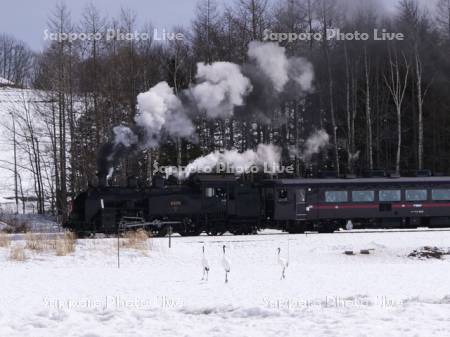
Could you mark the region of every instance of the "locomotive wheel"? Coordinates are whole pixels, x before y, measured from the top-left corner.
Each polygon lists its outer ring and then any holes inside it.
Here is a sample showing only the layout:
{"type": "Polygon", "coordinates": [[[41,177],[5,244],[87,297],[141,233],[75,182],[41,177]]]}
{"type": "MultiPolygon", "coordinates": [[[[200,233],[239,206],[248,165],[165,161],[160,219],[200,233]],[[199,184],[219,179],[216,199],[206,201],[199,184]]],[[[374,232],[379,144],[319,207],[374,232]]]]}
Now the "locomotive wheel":
{"type": "Polygon", "coordinates": [[[85,231],[76,231],[75,233],[76,237],[80,239],[84,239],[85,238],[90,236],[88,235],[87,235],[85,231]]]}
{"type": "Polygon", "coordinates": [[[187,217],[183,219],[183,224],[184,230],[181,230],[177,232],[182,236],[197,236],[201,234],[201,230],[194,224],[192,219],[188,217],[187,217]]]}
{"type": "Polygon", "coordinates": [[[179,231],[178,233],[182,236],[197,236],[201,234],[201,232],[197,229],[190,229],[192,230],[184,231],[179,231]]]}
{"type": "Polygon", "coordinates": [[[318,233],[333,233],[336,227],[334,224],[330,224],[329,223],[325,224],[322,224],[318,229],[318,233]]]}
{"type": "Polygon", "coordinates": [[[305,227],[300,225],[301,226],[288,226],[287,228],[287,232],[291,234],[303,234],[305,231],[305,227]]]}
{"type": "Polygon", "coordinates": [[[162,227],[154,233],[158,237],[163,237],[167,235],[168,233],[168,228],[164,226],[162,227]]]}
{"type": "Polygon", "coordinates": [[[209,236],[220,236],[224,234],[225,233],[217,230],[209,230],[205,232],[207,233],[206,234],[209,236]]]}

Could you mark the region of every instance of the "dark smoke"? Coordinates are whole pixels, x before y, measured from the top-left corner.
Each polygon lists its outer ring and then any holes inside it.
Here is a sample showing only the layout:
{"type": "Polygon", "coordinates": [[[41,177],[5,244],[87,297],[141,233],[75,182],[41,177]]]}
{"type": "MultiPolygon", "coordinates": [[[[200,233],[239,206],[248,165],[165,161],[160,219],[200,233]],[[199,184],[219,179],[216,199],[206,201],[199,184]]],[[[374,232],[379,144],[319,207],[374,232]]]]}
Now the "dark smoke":
{"type": "Polygon", "coordinates": [[[111,176],[113,172],[113,169],[118,163],[121,158],[130,154],[138,150],[139,139],[142,138],[143,132],[142,128],[136,126],[132,128],[122,125],[120,125],[113,128],[114,139],[110,142],[104,143],[99,149],[97,157],[97,174],[100,179],[104,179],[111,176]]]}
{"type": "Polygon", "coordinates": [[[255,64],[245,64],[242,68],[243,74],[250,79],[253,89],[245,98],[245,102],[243,106],[235,107],[235,111],[234,116],[239,119],[254,120],[267,124],[272,120],[272,114],[279,109],[280,103],[280,94],[275,89],[273,83],[266,74],[262,72],[255,64]]]}

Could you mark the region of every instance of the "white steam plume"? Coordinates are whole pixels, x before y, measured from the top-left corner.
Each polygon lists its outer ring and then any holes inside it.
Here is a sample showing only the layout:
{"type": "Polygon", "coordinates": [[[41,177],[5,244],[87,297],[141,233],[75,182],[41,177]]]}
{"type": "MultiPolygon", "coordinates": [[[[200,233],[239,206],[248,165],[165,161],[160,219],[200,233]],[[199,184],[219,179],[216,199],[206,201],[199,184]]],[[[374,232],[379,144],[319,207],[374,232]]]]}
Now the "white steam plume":
{"type": "Polygon", "coordinates": [[[243,105],[245,96],[252,90],[250,80],[241,73],[240,67],[236,64],[228,62],[217,62],[210,64],[198,63],[196,78],[198,83],[190,88],[190,91],[197,104],[200,109],[204,109],[210,118],[225,118],[230,117],[233,113],[234,107],[243,105]]]}
{"type": "Polygon", "coordinates": [[[241,153],[236,150],[231,150],[222,152],[216,151],[196,159],[185,167],[184,178],[195,172],[214,172],[219,165],[225,165],[233,171],[238,173],[242,173],[249,170],[253,166],[260,168],[267,167],[271,167],[279,164],[281,157],[281,149],[273,144],[259,144],[256,150],[247,150],[241,153]]]}
{"type": "Polygon", "coordinates": [[[144,129],[147,137],[146,142],[146,147],[155,147],[159,145],[160,135],[163,128],[169,135],[177,137],[189,137],[194,133],[195,129],[191,121],[186,114],[180,99],[175,95],[173,89],[165,82],[160,82],[146,92],[139,94],[137,98],[139,108],[139,112],[135,118],[136,124],[144,129]]]}
{"type": "Polygon", "coordinates": [[[329,136],[327,132],[323,129],[319,129],[309,136],[304,145],[304,149],[301,156],[304,162],[309,162],[313,154],[319,153],[321,150],[329,144],[329,136]]]}
{"type": "Polygon", "coordinates": [[[257,41],[250,41],[248,49],[248,56],[256,62],[258,66],[272,81],[276,91],[281,92],[289,79],[288,74],[289,63],[286,57],[284,48],[275,43],[265,43],[257,41]]]}
{"type": "Polygon", "coordinates": [[[116,146],[120,144],[121,144],[127,148],[132,146],[133,145],[137,144],[138,140],[138,138],[136,134],[128,127],[123,125],[118,125],[113,128],[114,138],[114,145],[116,146]]]}
{"type": "Polygon", "coordinates": [[[313,66],[309,61],[301,57],[289,58],[289,77],[294,81],[299,84],[301,89],[306,92],[312,92],[313,90],[314,70],[313,66]]]}
{"type": "Polygon", "coordinates": [[[359,158],[360,152],[359,150],[354,153],[349,152],[349,154],[348,152],[349,160],[353,162],[354,161],[358,160],[359,158]]]}
{"type": "Polygon", "coordinates": [[[314,73],[312,64],[310,62],[303,58],[298,57],[288,58],[286,54],[286,49],[273,42],[263,42],[253,41],[249,43],[248,56],[253,59],[261,70],[272,82],[274,87],[277,92],[282,92],[286,84],[289,80],[292,80],[299,84],[303,91],[312,91],[312,82],[314,78],[314,73]]]}

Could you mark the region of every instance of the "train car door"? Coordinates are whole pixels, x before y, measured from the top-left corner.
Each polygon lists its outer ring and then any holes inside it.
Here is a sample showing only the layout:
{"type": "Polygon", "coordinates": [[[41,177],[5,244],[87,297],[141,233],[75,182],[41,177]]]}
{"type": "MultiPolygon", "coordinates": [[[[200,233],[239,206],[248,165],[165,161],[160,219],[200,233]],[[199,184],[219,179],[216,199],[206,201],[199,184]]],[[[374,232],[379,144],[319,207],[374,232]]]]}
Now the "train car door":
{"type": "Polygon", "coordinates": [[[237,202],[236,201],[236,195],[238,192],[238,186],[234,184],[229,184],[227,185],[228,191],[227,209],[227,213],[230,217],[230,215],[236,215],[237,202]]]}
{"type": "Polygon", "coordinates": [[[295,200],[296,216],[296,220],[304,220],[307,218],[306,205],[306,192],[305,188],[298,188],[298,186],[295,190],[295,200]]]}

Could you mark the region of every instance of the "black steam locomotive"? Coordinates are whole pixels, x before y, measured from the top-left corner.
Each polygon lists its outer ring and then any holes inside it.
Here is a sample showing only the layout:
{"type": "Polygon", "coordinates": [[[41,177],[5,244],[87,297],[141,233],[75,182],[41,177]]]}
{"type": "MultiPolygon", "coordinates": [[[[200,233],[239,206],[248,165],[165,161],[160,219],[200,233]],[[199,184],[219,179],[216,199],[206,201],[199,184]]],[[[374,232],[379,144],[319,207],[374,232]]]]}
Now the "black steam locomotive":
{"type": "Polygon", "coordinates": [[[114,233],[121,229],[142,227],[159,235],[165,235],[169,229],[182,235],[198,235],[202,232],[212,235],[220,235],[227,231],[236,234],[248,234],[255,233],[259,227],[262,213],[260,189],[255,183],[239,181],[234,175],[210,175],[196,174],[182,184],[172,183],[158,176],[154,177],[151,188],[139,188],[133,183],[129,183],[127,187],[107,186],[105,178],[101,179],[96,187],[92,186],[75,198],[69,220],[66,227],[75,231],[80,235],[100,232],[105,233],[114,233]]]}
{"type": "Polygon", "coordinates": [[[131,183],[127,187],[107,186],[104,181],[77,196],[74,201],[69,221],[65,226],[82,235],[100,232],[105,233],[114,233],[118,230],[143,227],[158,235],[165,235],[169,229],[184,235],[198,235],[203,232],[212,235],[220,235],[227,231],[236,234],[251,234],[262,228],[275,228],[298,234],[308,230],[316,230],[320,232],[331,232],[346,225],[349,219],[355,228],[417,227],[422,226],[437,227],[450,225],[450,177],[390,177],[314,179],[284,179],[244,180],[233,175],[217,175],[195,174],[182,184],[170,183],[160,177],[155,177],[150,188],[141,188],[131,183]]]}

